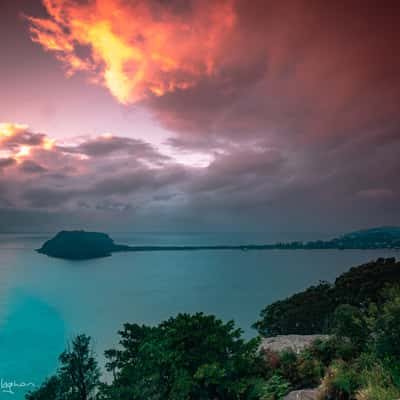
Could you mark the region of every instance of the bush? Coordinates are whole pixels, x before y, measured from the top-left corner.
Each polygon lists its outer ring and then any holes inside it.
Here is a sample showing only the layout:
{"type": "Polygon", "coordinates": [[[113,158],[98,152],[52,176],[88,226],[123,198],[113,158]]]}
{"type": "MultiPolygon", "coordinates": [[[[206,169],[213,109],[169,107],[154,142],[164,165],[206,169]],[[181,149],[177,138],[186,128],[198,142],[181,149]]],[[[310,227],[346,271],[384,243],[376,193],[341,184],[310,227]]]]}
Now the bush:
{"type": "Polygon", "coordinates": [[[396,363],[400,363],[400,291],[399,287],[396,287],[386,291],[385,296],[387,300],[381,309],[376,319],[375,325],[376,347],[377,353],[382,359],[387,358],[391,358],[396,363]]]}
{"type": "Polygon", "coordinates": [[[290,382],[291,386],[295,389],[302,385],[302,379],[299,372],[298,367],[298,362],[299,362],[297,354],[292,351],[284,351],[279,354],[279,362],[277,367],[275,371],[287,381],[290,382]]]}
{"type": "Polygon", "coordinates": [[[260,400],[278,400],[285,396],[290,390],[290,383],[286,381],[283,377],[275,373],[266,383],[263,389],[263,393],[260,400]]]}
{"type": "Polygon", "coordinates": [[[367,328],[367,323],[361,310],[357,307],[346,304],[342,304],[336,308],[333,316],[332,327],[332,333],[340,340],[348,339],[353,346],[355,351],[361,352],[364,347],[369,336],[369,331],[367,328]]]}
{"type": "Polygon", "coordinates": [[[360,361],[360,363],[368,366],[362,371],[360,379],[362,383],[362,387],[356,394],[356,400],[392,400],[400,397],[400,390],[395,384],[390,373],[387,369],[384,364],[379,362],[370,355],[365,355],[360,361]]]}
{"type": "Polygon", "coordinates": [[[353,366],[342,361],[336,361],[328,370],[322,382],[321,387],[322,398],[326,398],[338,400],[347,400],[353,398],[355,393],[361,386],[360,378],[359,374],[353,366]]]}

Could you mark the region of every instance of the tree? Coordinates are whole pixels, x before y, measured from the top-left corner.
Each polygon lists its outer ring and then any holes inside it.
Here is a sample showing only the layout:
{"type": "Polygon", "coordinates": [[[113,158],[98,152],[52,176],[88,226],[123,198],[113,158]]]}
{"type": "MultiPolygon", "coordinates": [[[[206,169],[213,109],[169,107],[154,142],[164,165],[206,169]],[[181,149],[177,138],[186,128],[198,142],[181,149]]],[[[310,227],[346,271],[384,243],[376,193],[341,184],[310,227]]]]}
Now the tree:
{"type": "Polygon", "coordinates": [[[375,327],[376,347],[378,355],[382,358],[391,358],[393,362],[398,364],[400,361],[400,287],[395,287],[384,293],[387,300],[380,310],[380,311],[376,318],[375,327]]]}
{"type": "Polygon", "coordinates": [[[61,400],[60,391],[60,381],[57,376],[53,376],[48,379],[36,390],[30,392],[25,396],[27,400],[52,400],[50,399],[57,400],[61,400]]]}
{"type": "Polygon", "coordinates": [[[336,308],[333,317],[331,332],[338,338],[342,340],[347,338],[353,346],[356,352],[360,352],[364,347],[369,336],[369,331],[367,322],[361,310],[357,307],[346,304],[342,304],[336,308]]]}
{"type": "Polygon", "coordinates": [[[330,323],[335,309],[342,304],[347,304],[365,311],[371,303],[376,303],[379,307],[385,300],[381,294],[386,286],[400,283],[400,263],[393,258],[381,259],[353,268],[338,277],[333,285],[321,281],[319,285],[309,287],[304,291],[293,295],[285,299],[272,303],[261,311],[260,319],[253,326],[264,336],[273,336],[283,334],[312,334],[325,332],[330,333],[330,323]]]}
{"type": "Polygon", "coordinates": [[[59,372],[60,380],[67,386],[71,388],[71,399],[75,400],[89,400],[94,399],[94,394],[97,387],[99,385],[100,373],[90,345],[90,337],[83,334],[76,337],[72,342],[72,346],[62,353],[59,358],[61,365],[59,372]]]}
{"type": "Polygon", "coordinates": [[[261,313],[261,319],[252,326],[257,329],[262,336],[272,336],[284,334],[306,334],[321,333],[324,329],[327,317],[334,311],[336,305],[332,291],[332,286],[326,282],[321,282],[319,285],[310,287],[303,292],[298,293],[286,299],[275,302],[267,306],[261,313]]]}
{"type": "Polygon", "coordinates": [[[83,334],[74,338],[71,345],[60,355],[59,360],[61,365],[58,370],[56,375],[50,378],[42,384],[40,388],[26,395],[27,400],[95,400],[96,389],[99,387],[100,372],[97,363],[90,345],[91,338],[83,334]]]}
{"type": "Polygon", "coordinates": [[[122,350],[112,350],[106,353],[109,360],[108,369],[113,371],[115,378],[113,384],[103,386],[101,399],[136,400],[201,400],[216,399],[233,400],[257,398],[255,387],[259,387],[263,371],[262,363],[257,354],[258,341],[254,340],[246,342],[241,338],[241,331],[234,328],[234,322],[224,323],[213,316],[207,316],[201,313],[192,315],[181,314],[162,323],[156,327],[140,326],[136,324],[126,324],[120,333],[122,350]]]}

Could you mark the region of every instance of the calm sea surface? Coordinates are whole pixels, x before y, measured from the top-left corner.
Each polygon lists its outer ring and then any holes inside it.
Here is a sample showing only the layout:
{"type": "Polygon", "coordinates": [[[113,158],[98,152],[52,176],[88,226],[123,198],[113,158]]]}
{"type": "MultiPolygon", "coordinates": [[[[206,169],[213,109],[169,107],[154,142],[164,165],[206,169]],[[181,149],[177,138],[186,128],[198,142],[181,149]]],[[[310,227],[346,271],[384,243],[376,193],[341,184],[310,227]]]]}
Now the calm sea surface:
{"type": "MultiPolygon", "coordinates": [[[[180,312],[202,312],[214,314],[224,320],[234,319],[248,338],[257,334],[251,327],[261,309],[267,304],[301,290],[321,280],[333,281],[336,276],[354,266],[379,257],[397,255],[388,251],[279,251],[223,251],[120,253],[108,258],[76,262],[52,259],[33,251],[52,235],[34,234],[1,234],[0,239],[0,378],[5,382],[11,381],[40,384],[46,376],[53,373],[57,365],[57,357],[74,334],[89,333],[94,339],[95,349],[101,363],[103,351],[116,345],[118,338],[116,333],[124,322],[155,324],[180,312]]],[[[152,245],[229,244],[260,244],[282,240],[296,239],[293,237],[268,237],[262,234],[187,234],[183,235],[161,234],[115,234],[111,235],[118,243],[152,245]]],[[[0,398],[23,399],[23,390],[16,387],[14,396],[0,390],[0,398]]]]}

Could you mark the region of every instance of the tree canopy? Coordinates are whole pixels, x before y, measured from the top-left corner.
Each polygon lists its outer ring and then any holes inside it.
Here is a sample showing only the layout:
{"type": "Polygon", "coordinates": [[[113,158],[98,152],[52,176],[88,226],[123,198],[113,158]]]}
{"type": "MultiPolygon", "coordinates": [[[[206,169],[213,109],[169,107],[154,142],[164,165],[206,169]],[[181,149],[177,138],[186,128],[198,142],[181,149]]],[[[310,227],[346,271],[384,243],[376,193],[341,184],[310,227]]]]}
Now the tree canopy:
{"type": "Polygon", "coordinates": [[[400,283],[400,263],[393,258],[381,259],[353,268],[338,277],[332,285],[326,282],[322,282],[318,285],[309,288],[302,292],[293,295],[285,299],[273,303],[267,306],[261,311],[260,318],[254,325],[261,335],[268,336],[283,334],[305,334],[326,333],[331,331],[331,322],[335,309],[342,304],[347,304],[362,309],[372,302],[380,304],[384,301],[381,294],[385,286],[400,283]]]}

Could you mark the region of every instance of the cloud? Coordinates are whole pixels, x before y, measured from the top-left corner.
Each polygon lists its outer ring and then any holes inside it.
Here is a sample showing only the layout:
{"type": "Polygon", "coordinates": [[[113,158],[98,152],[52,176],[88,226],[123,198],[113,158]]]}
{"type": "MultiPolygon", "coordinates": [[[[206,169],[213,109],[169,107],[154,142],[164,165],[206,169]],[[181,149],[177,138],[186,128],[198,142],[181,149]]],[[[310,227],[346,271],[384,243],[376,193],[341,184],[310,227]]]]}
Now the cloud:
{"type": "Polygon", "coordinates": [[[47,171],[47,169],[43,167],[39,164],[31,160],[23,160],[19,168],[20,168],[21,171],[32,174],[42,173],[47,171]]]}
{"type": "Polygon", "coordinates": [[[82,154],[94,158],[106,158],[111,156],[115,157],[119,156],[120,157],[124,156],[133,159],[144,162],[150,162],[156,165],[161,165],[171,160],[168,156],[160,153],[151,145],[141,140],[124,137],[120,137],[107,133],[94,138],[90,138],[79,144],[74,146],[58,146],[59,150],[65,153],[76,154],[82,154]]]}
{"type": "MultiPolygon", "coordinates": [[[[129,227],[129,222],[140,230],[150,226],[156,229],[217,229],[234,229],[237,223],[244,229],[290,229],[294,225],[305,226],[306,230],[321,229],[321,224],[336,227],[370,224],[395,223],[400,195],[397,184],[399,167],[398,154],[400,143],[392,141],[375,146],[372,154],[369,146],[344,142],[334,147],[321,148],[321,152],[311,157],[307,147],[291,148],[270,143],[268,139],[240,143],[226,139],[222,150],[221,142],[211,144],[208,150],[212,161],[207,167],[196,167],[181,163],[172,157],[166,156],[151,144],[134,139],[110,135],[95,137],[80,137],[68,144],[55,142],[49,135],[35,132],[26,127],[19,129],[19,134],[30,138],[29,152],[21,154],[20,148],[0,144],[0,151],[10,155],[0,158],[0,207],[14,215],[28,215],[34,220],[35,209],[39,214],[59,215],[58,220],[76,228],[81,222],[89,225],[91,217],[95,227],[129,227]],[[103,141],[111,140],[110,149],[103,148],[103,141]],[[43,147],[44,142],[51,142],[52,146],[43,147]]],[[[187,144],[176,141],[176,145],[188,150],[187,144]]]]}
{"type": "Polygon", "coordinates": [[[24,124],[1,124],[0,137],[0,168],[2,172],[0,183],[7,189],[2,192],[2,199],[5,204],[20,207],[59,209],[67,208],[72,209],[79,208],[79,204],[89,200],[95,209],[98,204],[119,204],[124,200],[117,196],[125,196],[145,191],[157,192],[157,190],[178,181],[185,174],[176,162],[156,149],[150,144],[136,139],[120,137],[109,134],[101,135],[97,137],[82,137],[70,143],[59,143],[46,134],[33,132],[24,124]]]}
{"type": "Polygon", "coordinates": [[[213,75],[223,38],[229,34],[236,21],[231,1],[223,0],[216,2],[209,0],[183,2],[179,1],[165,2],[154,0],[143,2],[132,2],[124,0],[103,0],[86,2],[61,0],[43,0],[50,18],[28,17],[32,40],[41,44],[45,50],[54,52],[59,60],[66,66],[68,75],[78,71],[88,72],[94,81],[103,85],[122,103],[130,103],[151,95],[156,96],[194,86],[201,75],[213,75]],[[83,57],[80,53],[82,48],[87,49],[83,57]]]}
{"type": "Polygon", "coordinates": [[[15,164],[16,162],[17,161],[13,158],[1,158],[0,161],[0,170],[4,168],[6,168],[15,164]]]}

